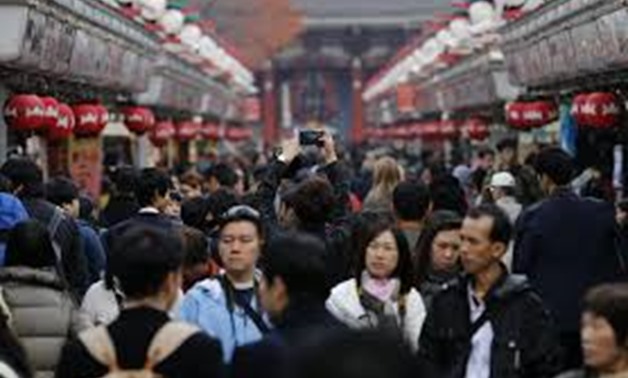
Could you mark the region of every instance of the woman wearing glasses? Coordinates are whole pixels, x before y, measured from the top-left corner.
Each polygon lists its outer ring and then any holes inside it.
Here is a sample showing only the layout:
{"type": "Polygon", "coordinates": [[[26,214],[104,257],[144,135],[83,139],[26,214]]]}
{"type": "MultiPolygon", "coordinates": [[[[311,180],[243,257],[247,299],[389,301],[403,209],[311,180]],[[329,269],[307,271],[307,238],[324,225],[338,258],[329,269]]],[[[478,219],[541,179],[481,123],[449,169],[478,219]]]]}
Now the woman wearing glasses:
{"type": "Polygon", "coordinates": [[[223,350],[225,362],[230,363],[235,348],[260,340],[263,334],[269,330],[260,306],[257,290],[256,268],[264,241],[263,228],[259,213],[248,206],[235,206],[221,217],[218,244],[218,249],[225,271],[215,278],[207,279],[195,285],[186,295],[181,308],[181,319],[197,325],[212,336],[220,340],[223,350]]]}
{"type": "Polygon", "coordinates": [[[414,283],[410,249],[404,234],[399,230],[392,228],[388,222],[378,221],[370,224],[366,237],[357,247],[358,255],[355,278],[336,285],[326,303],[327,310],[341,322],[353,329],[378,328],[400,333],[413,349],[417,350],[419,337],[426,313],[422,299],[417,290],[412,287],[414,283]]]}

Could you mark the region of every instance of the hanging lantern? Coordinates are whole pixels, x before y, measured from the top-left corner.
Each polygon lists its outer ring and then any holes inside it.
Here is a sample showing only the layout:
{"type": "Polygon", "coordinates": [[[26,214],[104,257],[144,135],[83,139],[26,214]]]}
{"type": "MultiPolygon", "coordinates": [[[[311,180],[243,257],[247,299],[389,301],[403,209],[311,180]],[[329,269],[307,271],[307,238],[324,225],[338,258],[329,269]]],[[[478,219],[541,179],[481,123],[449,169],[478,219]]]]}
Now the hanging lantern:
{"type": "Polygon", "coordinates": [[[458,135],[458,130],[454,121],[449,120],[447,121],[441,121],[439,126],[439,130],[440,136],[444,138],[445,139],[453,139],[457,137],[458,135]]]}
{"type": "Polygon", "coordinates": [[[103,123],[103,114],[102,110],[98,105],[90,104],[80,104],[72,107],[76,122],[74,131],[77,136],[82,137],[93,137],[99,135],[105,126],[103,123]]]}
{"type": "Polygon", "coordinates": [[[51,128],[56,126],[59,113],[59,108],[58,110],[59,103],[55,98],[51,97],[42,97],[41,100],[44,106],[44,115],[43,128],[51,128]]]}
{"type": "Polygon", "coordinates": [[[520,102],[513,102],[506,105],[505,110],[506,116],[506,120],[509,125],[516,129],[520,129],[524,128],[523,115],[523,109],[525,106],[525,104],[520,102]]]}
{"type": "Polygon", "coordinates": [[[465,128],[469,138],[472,140],[480,141],[484,140],[489,137],[490,133],[489,127],[483,119],[475,117],[476,118],[471,118],[466,121],[465,128]]]}
{"type": "Polygon", "coordinates": [[[440,135],[439,121],[429,121],[429,122],[425,122],[423,125],[423,138],[427,140],[432,140],[437,139],[440,135]]]}
{"type": "Polygon", "coordinates": [[[198,124],[192,121],[185,121],[178,124],[176,135],[177,139],[181,142],[184,142],[192,140],[197,136],[199,129],[198,124]]]}
{"type": "Polygon", "coordinates": [[[162,15],[158,21],[159,25],[168,36],[175,36],[179,34],[184,24],[185,20],[185,16],[180,10],[174,9],[169,9],[162,15]]]}
{"type": "Polygon", "coordinates": [[[216,141],[220,139],[220,128],[218,124],[210,122],[204,124],[201,129],[201,136],[206,139],[216,141]]]}
{"type": "Polygon", "coordinates": [[[155,118],[151,110],[147,108],[143,107],[127,107],[123,112],[125,119],[125,124],[128,129],[138,135],[142,135],[150,130],[154,127],[155,123],[155,118]]]}
{"type": "Polygon", "coordinates": [[[524,103],[522,110],[522,121],[525,129],[540,128],[554,121],[558,118],[558,111],[556,106],[553,102],[547,101],[534,101],[536,102],[524,103]]]}
{"type": "Polygon", "coordinates": [[[109,113],[108,109],[104,106],[100,104],[96,103],[94,105],[96,112],[97,112],[100,126],[100,130],[99,133],[106,127],[109,122],[109,113]]]}
{"type": "Polygon", "coordinates": [[[167,0],[139,0],[138,3],[140,10],[141,17],[145,20],[150,23],[155,23],[163,16],[166,11],[167,5],[167,0]]]}
{"type": "Polygon", "coordinates": [[[588,94],[580,94],[575,96],[573,100],[572,105],[570,112],[572,116],[578,125],[583,125],[587,124],[587,118],[583,110],[588,98],[588,94]]]}
{"type": "Polygon", "coordinates": [[[613,93],[607,92],[596,92],[588,95],[584,104],[581,110],[585,119],[583,125],[592,127],[593,128],[603,129],[610,128],[618,124],[622,113],[622,108],[618,96],[613,93]]]}
{"type": "Polygon", "coordinates": [[[33,131],[41,129],[45,124],[45,106],[41,99],[35,95],[17,95],[10,98],[4,109],[4,114],[7,124],[17,130],[24,131],[33,131]]]}
{"type": "Polygon", "coordinates": [[[57,105],[58,111],[57,121],[54,126],[48,128],[47,134],[49,140],[53,140],[53,141],[69,139],[74,131],[76,121],[75,116],[70,106],[66,104],[62,103],[57,105]]]}
{"type": "Polygon", "coordinates": [[[170,121],[162,121],[157,123],[156,123],[150,134],[149,138],[153,144],[157,147],[162,147],[166,145],[170,139],[176,135],[176,129],[174,124],[170,121]]]}

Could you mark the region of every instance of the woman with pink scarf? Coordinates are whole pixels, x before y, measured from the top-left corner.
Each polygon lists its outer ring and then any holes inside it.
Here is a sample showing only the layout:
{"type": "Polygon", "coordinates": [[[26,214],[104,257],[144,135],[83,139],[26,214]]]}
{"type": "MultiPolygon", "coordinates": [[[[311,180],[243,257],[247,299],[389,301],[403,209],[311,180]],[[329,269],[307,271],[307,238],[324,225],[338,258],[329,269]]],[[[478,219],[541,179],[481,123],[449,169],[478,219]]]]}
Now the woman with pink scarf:
{"type": "Polygon", "coordinates": [[[426,315],[424,304],[419,292],[413,286],[413,272],[410,249],[403,233],[384,221],[369,225],[362,240],[357,240],[357,260],[355,266],[355,277],[339,284],[333,289],[326,303],[327,310],[341,322],[354,329],[376,328],[385,329],[400,333],[413,350],[417,350],[419,337],[426,315]]]}

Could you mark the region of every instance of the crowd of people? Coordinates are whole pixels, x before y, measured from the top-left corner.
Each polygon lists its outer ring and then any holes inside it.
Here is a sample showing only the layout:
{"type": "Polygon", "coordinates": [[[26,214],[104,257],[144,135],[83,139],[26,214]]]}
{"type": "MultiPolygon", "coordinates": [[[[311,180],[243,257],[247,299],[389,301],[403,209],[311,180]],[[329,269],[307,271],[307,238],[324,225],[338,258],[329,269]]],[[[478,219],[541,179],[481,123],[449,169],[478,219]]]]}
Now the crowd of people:
{"type": "Polygon", "coordinates": [[[279,153],[267,159],[223,157],[205,167],[187,165],[172,169],[118,167],[103,181],[101,198],[89,198],[69,177],[44,178],[41,168],[28,158],[12,158],[0,167],[0,377],[131,377],[135,376],[194,377],[286,377],[567,378],[628,376],[628,290],[626,264],[628,241],[628,203],[586,196],[576,178],[579,173],[572,157],[558,148],[547,146],[520,162],[516,141],[508,139],[491,148],[478,149],[470,162],[458,158],[454,166],[427,154],[415,161],[392,151],[342,151],[327,133],[318,146],[300,146],[298,139],[285,140],[279,153]]]}

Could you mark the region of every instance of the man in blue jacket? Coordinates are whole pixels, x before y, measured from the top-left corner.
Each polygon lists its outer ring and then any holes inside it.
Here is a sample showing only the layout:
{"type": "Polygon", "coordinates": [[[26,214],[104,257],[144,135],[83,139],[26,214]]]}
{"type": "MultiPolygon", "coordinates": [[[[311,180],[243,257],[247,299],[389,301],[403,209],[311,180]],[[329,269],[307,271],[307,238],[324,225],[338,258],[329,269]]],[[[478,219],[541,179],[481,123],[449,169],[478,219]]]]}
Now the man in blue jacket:
{"type": "Polygon", "coordinates": [[[516,227],[513,270],[527,275],[557,320],[561,335],[567,367],[576,367],[581,365],[579,322],[581,311],[581,300],[588,289],[600,283],[618,280],[624,270],[624,261],[616,247],[616,231],[613,206],[609,203],[587,198],[581,198],[570,189],[570,184],[574,174],[574,164],[571,157],[565,152],[557,148],[549,148],[539,153],[535,163],[535,169],[547,198],[526,210],[521,216],[516,227]]]}

